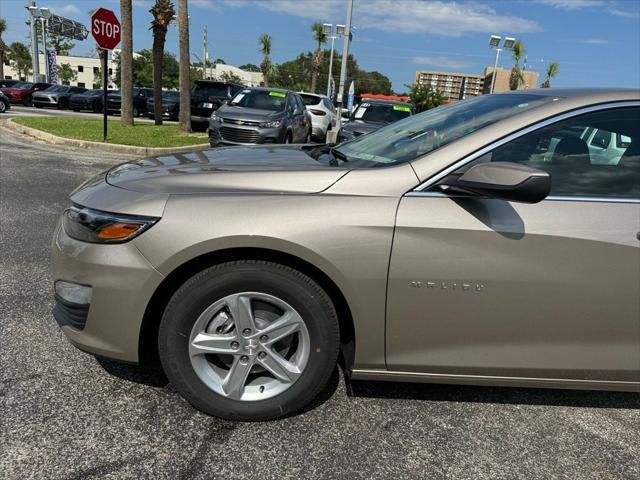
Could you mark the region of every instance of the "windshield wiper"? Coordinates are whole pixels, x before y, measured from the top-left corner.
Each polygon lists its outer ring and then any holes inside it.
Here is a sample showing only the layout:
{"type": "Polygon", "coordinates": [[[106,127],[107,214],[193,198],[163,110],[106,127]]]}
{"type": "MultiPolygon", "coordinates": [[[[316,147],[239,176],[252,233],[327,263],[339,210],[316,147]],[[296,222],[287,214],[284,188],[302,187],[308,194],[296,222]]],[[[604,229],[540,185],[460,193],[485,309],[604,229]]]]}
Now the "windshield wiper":
{"type": "Polygon", "coordinates": [[[329,153],[335,158],[337,158],[345,162],[349,161],[347,156],[343,153],[338,150],[334,147],[329,148],[329,153]]]}

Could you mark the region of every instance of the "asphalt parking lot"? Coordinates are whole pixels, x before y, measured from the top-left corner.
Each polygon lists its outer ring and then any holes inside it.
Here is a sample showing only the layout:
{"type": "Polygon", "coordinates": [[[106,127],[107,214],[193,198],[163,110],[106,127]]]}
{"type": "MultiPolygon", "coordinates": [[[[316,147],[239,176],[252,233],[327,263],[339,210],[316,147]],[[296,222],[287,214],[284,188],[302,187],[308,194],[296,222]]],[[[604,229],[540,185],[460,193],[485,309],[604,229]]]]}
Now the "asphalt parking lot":
{"type": "Polygon", "coordinates": [[[188,406],[159,374],[96,359],[78,351],[67,342],[51,317],[52,297],[49,245],[56,219],[65,206],[67,194],[85,178],[127,158],[54,147],[16,138],[0,129],[0,416],[0,477],[8,479],[42,478],[51,479],[290,479],[418,479],[518,479],[640,479],[640,394],[624,393],[417,385],[367,382],[354,384],[350,396],[339,373],[313,409],[281,421],[254,424],[232,423],[205,416],[188,406]]]}

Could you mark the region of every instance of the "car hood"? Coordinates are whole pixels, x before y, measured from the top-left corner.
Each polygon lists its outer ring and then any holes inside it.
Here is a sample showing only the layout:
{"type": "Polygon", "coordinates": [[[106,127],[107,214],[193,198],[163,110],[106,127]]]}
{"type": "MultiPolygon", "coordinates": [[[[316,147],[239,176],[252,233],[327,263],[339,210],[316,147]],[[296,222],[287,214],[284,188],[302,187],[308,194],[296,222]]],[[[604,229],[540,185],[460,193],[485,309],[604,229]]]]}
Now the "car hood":
{"type": "Polygon", "coordinates": [[[350,131],[358,135],[369,133],[378,129],[388,124],[381,122],[366,122],[359,120],[354,120],[345,124],[342,128],[346,130],[350,131]]]}
{"type": "Polygon", "coordinates": [[[281,118],[285,116],[285,112],[283,111],[276,112],[268,110],[223,105],[217,110],[216,115],[225,119],[249,121],[261,122],[272,121],[281,118]]]}
{"type": "Polygon", "coordinates": [[[120,165],[107,172],[106,181],[111,185],[136,192],[162,194],[221,193],[316,193],[327,189],[349,171],[341,168],[322,165],[307,155],[301,146],[261,146],[257,147],[238,147],[220,148],[139,160],[120,165]]]}
{"type": "Polygon", "coordinates": [[[0,89],[3,93],[16,94],[26,93],[32,90],[30,89],[25,89],[9,87],[5,87],[0,89]]]}
{"type": "Polygon", "coordinates": [[[38,91],[33,94],[33,97],[45,97],[58,98],[62,96],[68,95],[68,92],[54,92],[38,91]]]}

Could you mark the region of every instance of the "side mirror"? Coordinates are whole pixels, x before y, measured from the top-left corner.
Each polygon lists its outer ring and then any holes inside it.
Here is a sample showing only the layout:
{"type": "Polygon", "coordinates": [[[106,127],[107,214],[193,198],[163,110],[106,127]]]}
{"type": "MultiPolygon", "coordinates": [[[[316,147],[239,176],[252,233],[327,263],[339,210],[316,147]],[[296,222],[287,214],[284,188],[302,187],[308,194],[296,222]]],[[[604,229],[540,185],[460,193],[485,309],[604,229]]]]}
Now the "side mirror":
{"type": "Polygon", "coordinates": [[[449,185],[475,194],[504,200],[527,203],[538,203],[549,195],[551,187],[551,177],[547,172],[519,164],[507,162],[492,162],[475,165],[449,185]]]}

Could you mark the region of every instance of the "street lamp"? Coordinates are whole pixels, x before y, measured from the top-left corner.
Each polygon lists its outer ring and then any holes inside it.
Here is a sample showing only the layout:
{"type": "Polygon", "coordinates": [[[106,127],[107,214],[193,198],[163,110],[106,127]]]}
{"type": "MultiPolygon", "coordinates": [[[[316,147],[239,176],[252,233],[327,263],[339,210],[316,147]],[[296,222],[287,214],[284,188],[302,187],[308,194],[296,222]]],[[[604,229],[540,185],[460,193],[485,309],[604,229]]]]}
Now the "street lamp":
{"type": "Polygon", "coordinates": [[[342,25],[336,25],[336,34],[332,35],[333,28],[333,24],[329,24],[325,23],[322,27],[322,31],[327,37],[331,39],[330,63],[329,68],[327,87],[327,96],[331,98],[332,97],[331,92],[332,69],[334,48],[334,43],[335,39],[340,37],[344,34],[346,26],[342,25]]]}
{"type": "Polygon", "coordinates": [[[494,68],[492,74],[492,78],[490,90],[490,93],[493,93],[497,74],[497,67],[500,53],[503,49],[506,50],[511,50],[516,42],[515,38],[509,37],[505,37],[504,42],[502,48],[500,48],[500,44],[502,37],[495,35],[490,36],[489,44],[490,48],[496,49],[496,54],[494,68]]]}

